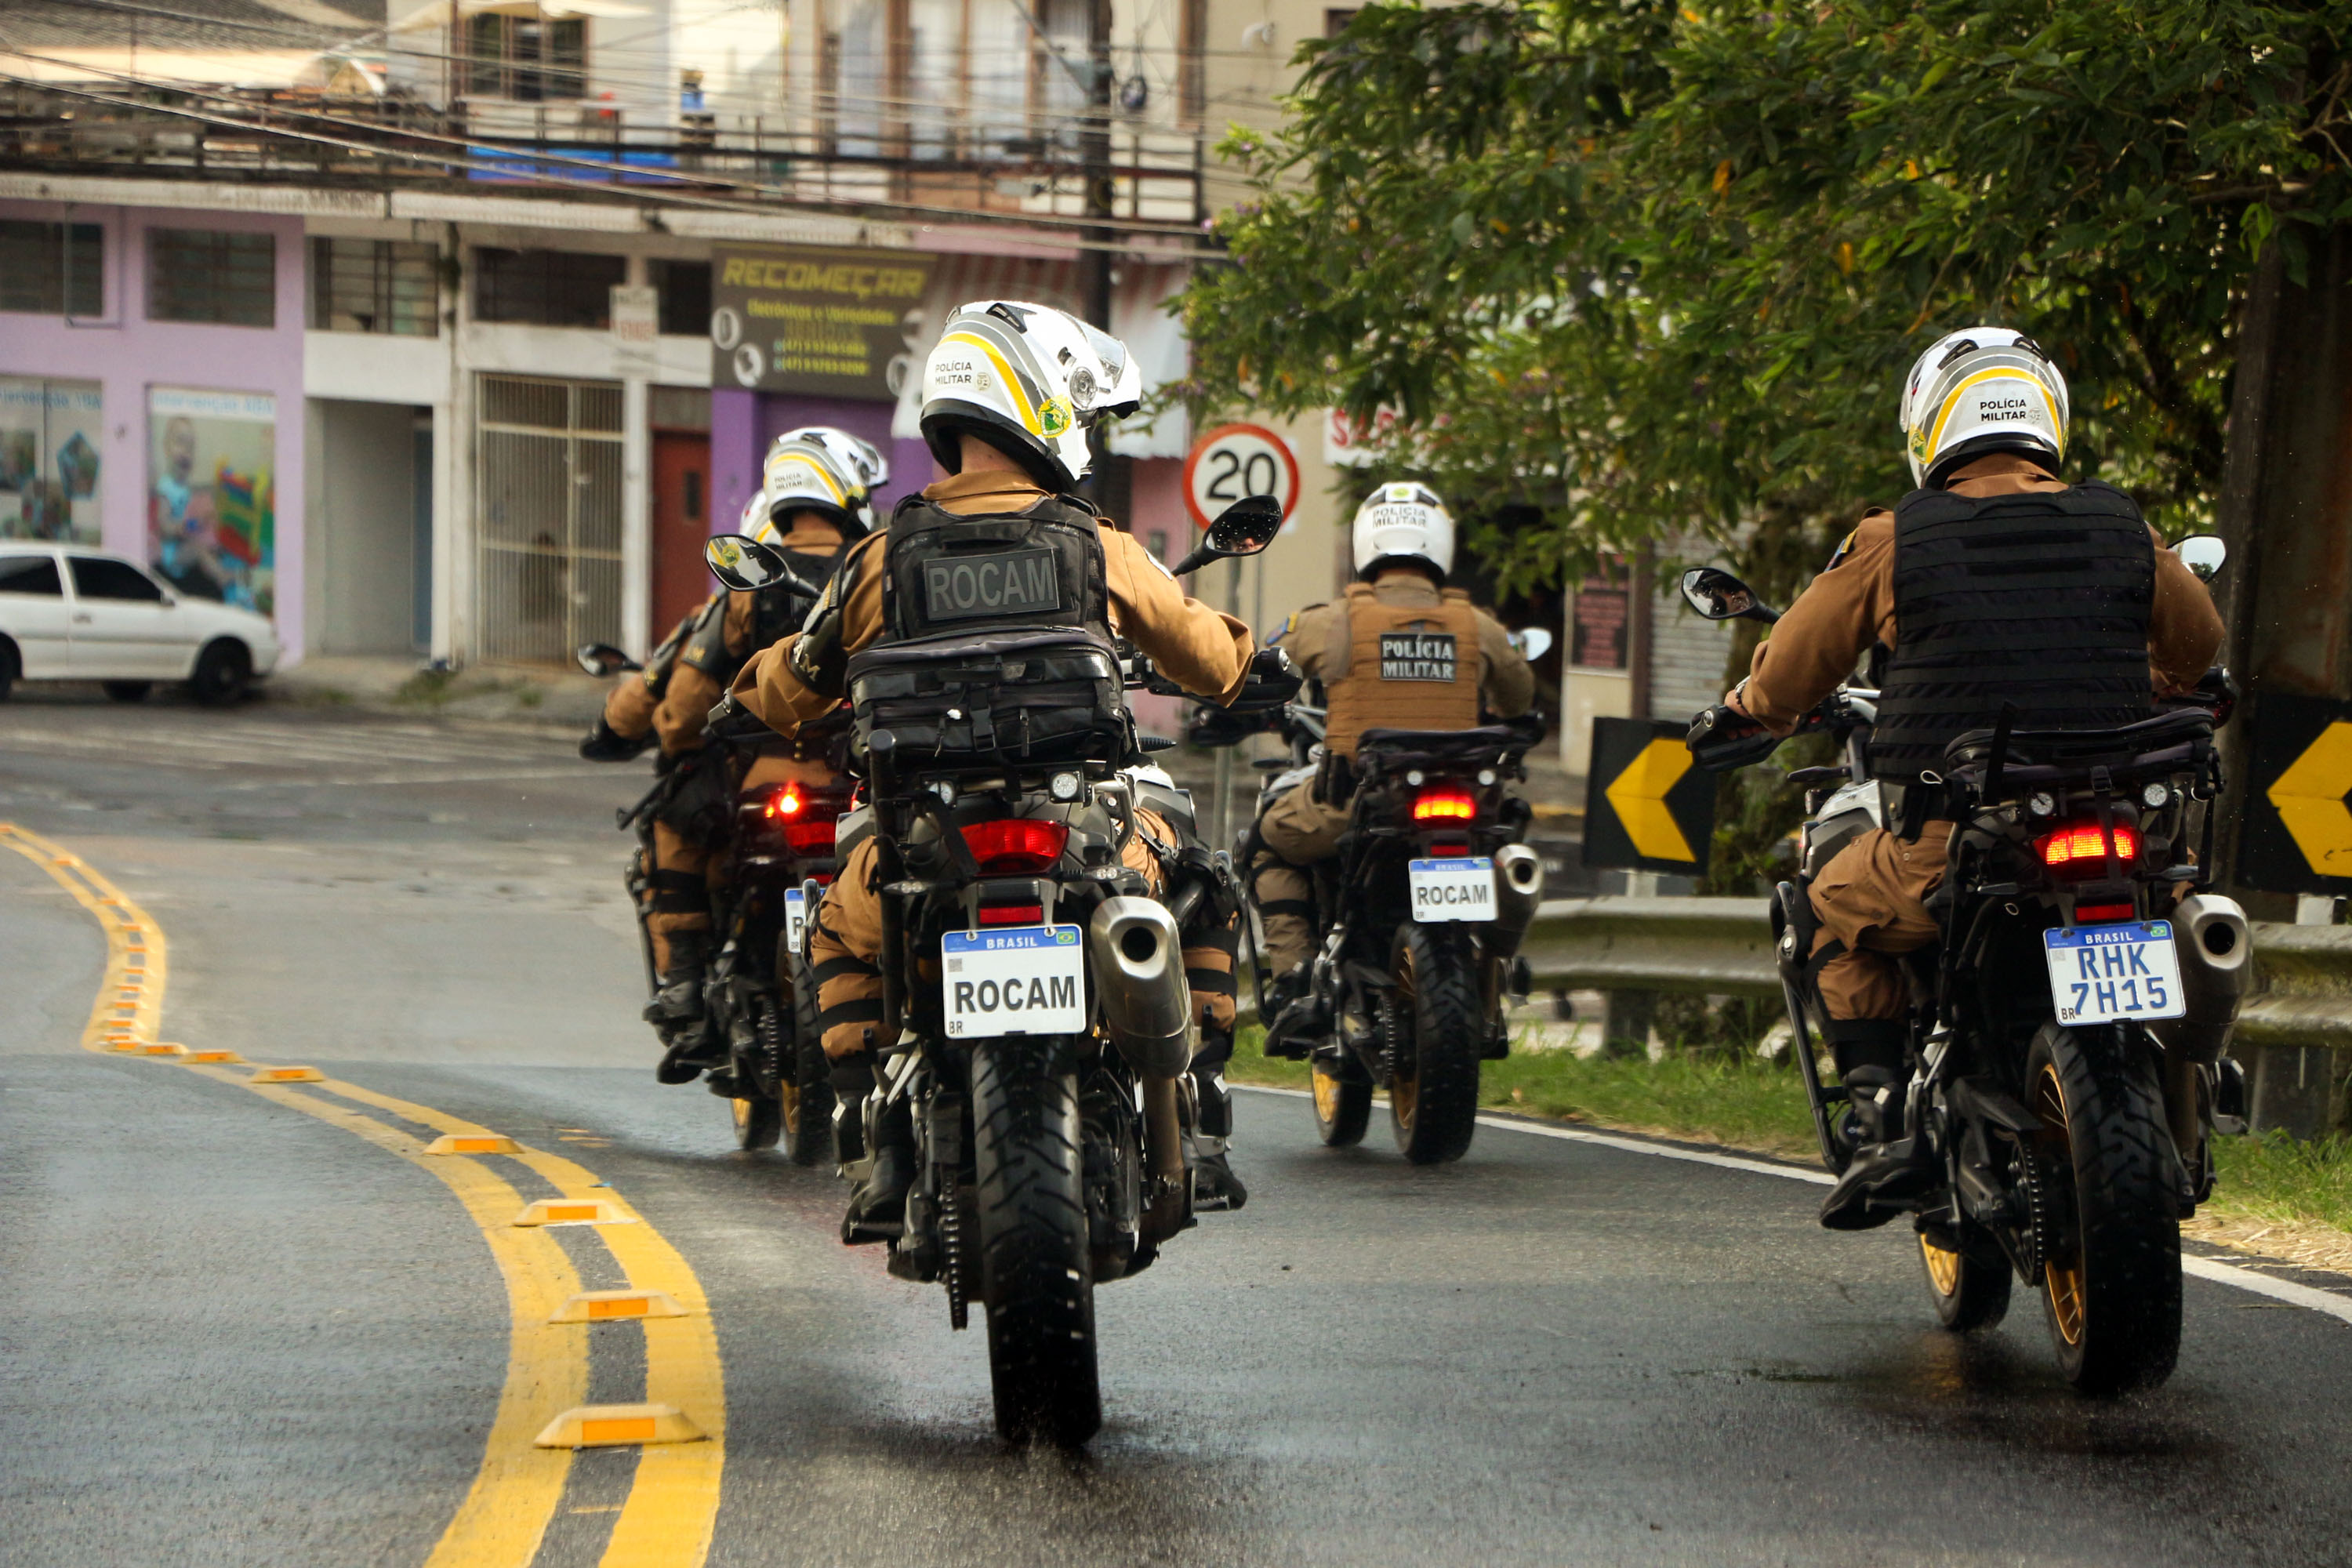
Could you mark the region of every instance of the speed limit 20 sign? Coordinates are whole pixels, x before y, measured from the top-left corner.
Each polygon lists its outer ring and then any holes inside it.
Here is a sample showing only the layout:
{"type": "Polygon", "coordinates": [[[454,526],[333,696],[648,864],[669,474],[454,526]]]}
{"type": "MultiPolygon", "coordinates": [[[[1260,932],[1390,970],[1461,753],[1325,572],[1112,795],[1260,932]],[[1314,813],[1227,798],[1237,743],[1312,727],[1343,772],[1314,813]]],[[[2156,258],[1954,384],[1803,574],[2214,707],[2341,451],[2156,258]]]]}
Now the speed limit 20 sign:
{"type": "Polygon", "coordinates": [[[1183,474],[1186,505],[1194,523],[1204,531],[1225,508],[1248,496],[1274,497],[1282,507],[1286,526],[1297,510],[1300,489],[1299,471],[1294,454],[1281,437],[1260,426],[1233,423],[1206,432],[1195,442],[1186,460],[1183,474]]]}

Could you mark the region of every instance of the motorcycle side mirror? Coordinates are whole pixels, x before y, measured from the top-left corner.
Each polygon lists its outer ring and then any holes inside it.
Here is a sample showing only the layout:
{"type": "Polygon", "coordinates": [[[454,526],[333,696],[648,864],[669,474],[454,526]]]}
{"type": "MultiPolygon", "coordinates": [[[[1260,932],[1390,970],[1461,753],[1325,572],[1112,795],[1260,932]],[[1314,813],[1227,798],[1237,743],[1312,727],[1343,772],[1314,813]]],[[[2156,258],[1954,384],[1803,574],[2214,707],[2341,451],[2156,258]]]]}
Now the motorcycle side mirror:
{"type": "Polygon", "coordinates": [[[779,549],[741,534],[723,534],[712,537],[706,544],[705,554],[709,570],[730,589],[747,593],[782,586],[809,598],[817,597],[822,591],[798,575],[779,549]]]}
{"type": "Polygon", "coordinates": [[[1761,602],[1751,588],[1732,574],[1715,567],[1696,567],[1685,572],[1679,585],[1685,601],[1697,615],[1713,622],[1743,617],[1769,625],[1778,621],[1780,612],[1761,602]]]}
{"type": "Polygon", "coordinates": [[[1555,639],[1552,632],[1541,627],[1528,627],[1510,632],[1507,640],[1518,650],[1524,659],[1531,663],[1541,658],[1554,645],[1555,639]]]}
{"type": "Polygon", "coordinates": [[[2223,541],[2216,535],[2201,534],[2184,538],[2174,548],[2178,558],[2200,582],[2210,582],[2226,563],[2228,553],[2223,541]]]}
{"type": "Polygon", "coordinates": [[[1265,550],[1280,531],[1284,520],[1282,504],[1270,496],[1244,497],[1223,510],[1211,524],[1205,541],[1171,570],[1174,575],[1183,576],[1217,559],[1253,555],[1265,550]]]}
{"type": "Polygon", "coordinates": [[[621,650],[608,644],[593,643],[582,646],[576,652],[575,658],[580,668],[588,675],[604,678],[622,673],[641,670],[643,667],[621,650]]]}

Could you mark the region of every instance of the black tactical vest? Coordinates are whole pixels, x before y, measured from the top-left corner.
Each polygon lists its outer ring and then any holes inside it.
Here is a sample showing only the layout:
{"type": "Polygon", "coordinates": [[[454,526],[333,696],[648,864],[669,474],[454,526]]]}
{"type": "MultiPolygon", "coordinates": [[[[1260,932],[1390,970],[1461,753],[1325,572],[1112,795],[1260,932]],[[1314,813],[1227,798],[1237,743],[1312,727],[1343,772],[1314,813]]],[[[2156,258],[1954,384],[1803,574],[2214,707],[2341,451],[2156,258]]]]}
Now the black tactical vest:
{"type": "MultiPolygon", "coordinates": [[[[800,630],[816,600],[778,586],[754,592],[748,647],[739,654],[728,647],[724,628],[730,595],[720,595],[695,625],[680,659],[724,686],[730,684],[747,661],[781,639],[800,630]]],[[[817,553],[788,549],[781,552],[797,574],[821,590],[833,573],[844,552],[817,553]]]]}
{"type": "Polygon", "coordinates": [[[2152,714],[2147,636],[2154,581],[2154,548],[2142,515],[2129,497],[2095,481],[2060,490],[1972,500],[1948,490],[1915,490],[1896,509],[1894,575],[1896,645],[1885,667],[1871,750],[1872,771],[1882,780],[1913,782],[1926,770],[1942,770],[1946,748],[1962,733],[1995,724],[2005,704],[2013,704],[2015,729],[2105,729],[2144,720],[2152,714]]]}
{"type": "Polygon", "coordinates": [[[1097,518],[1084,508],[1058,498],[1047,498],[1019,513],[957,515],[915,494],[900,501],[890,521],[886,546],[883,643],[1055,628],[1084,630],[1110,647],[1106,559],[1097,518]]]}

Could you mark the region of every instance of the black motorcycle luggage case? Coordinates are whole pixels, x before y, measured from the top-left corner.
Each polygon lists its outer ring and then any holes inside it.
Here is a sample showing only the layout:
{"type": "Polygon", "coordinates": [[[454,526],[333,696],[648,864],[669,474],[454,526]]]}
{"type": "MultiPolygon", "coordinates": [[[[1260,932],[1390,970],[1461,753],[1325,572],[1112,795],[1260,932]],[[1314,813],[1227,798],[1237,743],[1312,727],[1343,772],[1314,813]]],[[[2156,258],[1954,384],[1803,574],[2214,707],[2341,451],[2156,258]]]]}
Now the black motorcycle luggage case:
{"type": "Polygon", "coordinates": [[[902,760],[965,757],[1051,765],[1093,757],[1114,761],[1123,752],[1126,720],[1119,668],[1113,652],[1082,630],[1035,631],[941,637],[877,645],[851,656],[845,671],[858,750],[863,751],[875,730],[889,731],[902,760]]]}

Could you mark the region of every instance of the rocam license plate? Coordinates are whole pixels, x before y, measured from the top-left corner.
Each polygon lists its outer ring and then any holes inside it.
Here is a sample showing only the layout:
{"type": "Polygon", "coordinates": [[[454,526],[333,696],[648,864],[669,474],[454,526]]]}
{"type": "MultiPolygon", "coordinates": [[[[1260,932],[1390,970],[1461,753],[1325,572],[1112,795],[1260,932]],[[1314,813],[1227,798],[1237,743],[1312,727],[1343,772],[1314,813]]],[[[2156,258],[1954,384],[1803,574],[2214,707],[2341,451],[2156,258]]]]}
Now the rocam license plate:
{"type": "Polygon", "coordinates": [[[2171,922],[2158,921],[2050,930],[2042,933],[2057,1022],[2071,1025],[2098,1024],[2126,1019],[2165,1019],[2184,1016],[2185,1001],[2171,922]]]}
{"type": "Polygon", "coordinates": [[[790,951],[796,955],[805,955],[804,937],[806,926],[807,900],[802,889],[793,888],[784,893],[784,910],[786,928],[786,942],[790,951]]]}
{"type": "Polygon", "coordinates": [[[1074,924],[946,933],[942,936],[942,985],[945,1033],[953,1038],[1086,1032],[1087,1026],[1084,950],[1080,929],[1074,924]]]}
{"type": "Polygon", "coordinates": [[[1408,870],[1412,915],[1415,922],[1493,921],[1497,918],[1493,860],[1487,857],[1409,860],[1408,870]]]}

